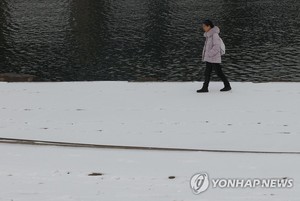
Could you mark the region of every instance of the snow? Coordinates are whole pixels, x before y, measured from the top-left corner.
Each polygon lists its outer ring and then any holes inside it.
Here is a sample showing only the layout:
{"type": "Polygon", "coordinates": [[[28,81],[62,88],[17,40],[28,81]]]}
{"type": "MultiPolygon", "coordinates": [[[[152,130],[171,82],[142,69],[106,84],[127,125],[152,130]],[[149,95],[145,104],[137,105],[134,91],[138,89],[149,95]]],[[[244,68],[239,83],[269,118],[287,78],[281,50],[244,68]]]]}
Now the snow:
{"type": "MultiPolygon", "coordinates": [[[[194,92],[203,85],[198,82],[71,82],[43,83],[0,83],[0,137],[116,145],[148,146],[182,148],[271,151],[300,151],[299,141],[300,131],[299,117],[300,83],[248,83],[232,82],[232,92],[222,92],[218,90],[224,86],[219,82],[211,82],[208,94],[198,94],[194,92]]],[[[300,179],[299,169],[300,165],[299,155],[283,154],[258,154],[154,151],[75,148],[0,144],[0,200],[106,200],[173,200],[231,200],[299,200],[300,194],[298,187],[300,179]],[[212,177],[254,178],[289,177],[294,179],[294,187],[290,189],[211,189],[200,195],[193,195],[189,185],[189,180],[194,173],[205,171],[212,177]],[[87,176],[94,172],[104,173],[102,176],[87,176]],[[175,175],[175,179],[167,178],[175,175]]]]}

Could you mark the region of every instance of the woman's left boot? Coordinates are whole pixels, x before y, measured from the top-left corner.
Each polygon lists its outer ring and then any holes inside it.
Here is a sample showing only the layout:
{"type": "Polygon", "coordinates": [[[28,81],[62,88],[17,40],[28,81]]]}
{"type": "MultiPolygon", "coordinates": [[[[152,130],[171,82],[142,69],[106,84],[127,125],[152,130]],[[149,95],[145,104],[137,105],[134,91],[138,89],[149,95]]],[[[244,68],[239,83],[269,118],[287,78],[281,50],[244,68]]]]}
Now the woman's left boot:
{"type": "Polygon", "coordinates": [[[204,93],[209,92],[208,89],[204,88],[197,90],[197,93],[204,93]]]}
{"type": "Polygon", "coordinates": [[[197,90],[197,93],[204,93],[209,92],[208,89],[208,85],[206,81],[203,85],[203,87],[201,89],[197,90]]]}

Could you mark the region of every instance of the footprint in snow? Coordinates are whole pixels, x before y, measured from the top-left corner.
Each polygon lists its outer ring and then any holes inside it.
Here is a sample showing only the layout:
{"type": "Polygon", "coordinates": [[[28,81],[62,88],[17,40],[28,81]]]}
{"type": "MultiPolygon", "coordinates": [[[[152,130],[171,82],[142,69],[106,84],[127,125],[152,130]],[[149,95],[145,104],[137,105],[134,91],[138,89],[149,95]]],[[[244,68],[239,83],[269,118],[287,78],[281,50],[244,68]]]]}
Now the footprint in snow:
{"type": "Polygon", "coordinates": [[[292,133],[288,132],[284,131],[286,132],[278,132],[281,134],[290,134],[292,133]]]}

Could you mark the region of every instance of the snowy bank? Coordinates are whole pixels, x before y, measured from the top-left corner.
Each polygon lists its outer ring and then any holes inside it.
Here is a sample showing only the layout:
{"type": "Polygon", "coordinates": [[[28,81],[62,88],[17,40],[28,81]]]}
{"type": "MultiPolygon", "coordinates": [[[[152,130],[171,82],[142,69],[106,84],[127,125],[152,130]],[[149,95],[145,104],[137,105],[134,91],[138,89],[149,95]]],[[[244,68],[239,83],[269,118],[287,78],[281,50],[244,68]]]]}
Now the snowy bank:
{"type": "MultiPolygon", "coordinates": [[[[209,94],[198,94],[194,92],[202,86],[200,82],[172,83],[85,82],[84,82],[62,83],[0,83],[0,137],[100,144],[212,149],[276,151],[300,151],[299,141],[300,131],[299,117],[300,83],[232,83],[233,91],[222,93],[218,91],[223,85],[218,82],[211,82],[209,94]]],[[[299,172],[300,164],[299,155],[275,154],[210,153],[204,152],[172,152],[76,148],[12,145],[0,144],[0,200],[103,200],[107,201],[114,200],[142,201],[149,200],[209,200],[213,201],[224,200],[232,201],[249,200],[286,200],[295,201],[300,199],[299,186],[300,176],[299,172]],[[211,189],[200,195],[193,195],[189,186],[190,177],[200,171],[206,171],[213,177],[253,178],[282,177],[290,177],[294,179],[294,189],[211,189]],[[100,173],[104,175],[87,176],[92,173],[100,173]],[[176,176],[169,180],[168,176],[176,176]]]]}
{"type": "Polygon", "coordinates": [[[176,83],[139,83],[117,82],[70,82],[68,83],[0,83],[0,91],[1,95],[0,104],[0,136],[4,137],[91,143],[172,147],[195,148],[213,148],[224,149],[300,151],[299,141],[300,131],[299,117],[300,83],[265,83],[261,84],[245,83],[233,83],[233,91],[222,93],[218,91],[223,85],[217,82],[211,83],[209,94],[198,94],[194,92],[202,85],[198,82],[176,83]]]}

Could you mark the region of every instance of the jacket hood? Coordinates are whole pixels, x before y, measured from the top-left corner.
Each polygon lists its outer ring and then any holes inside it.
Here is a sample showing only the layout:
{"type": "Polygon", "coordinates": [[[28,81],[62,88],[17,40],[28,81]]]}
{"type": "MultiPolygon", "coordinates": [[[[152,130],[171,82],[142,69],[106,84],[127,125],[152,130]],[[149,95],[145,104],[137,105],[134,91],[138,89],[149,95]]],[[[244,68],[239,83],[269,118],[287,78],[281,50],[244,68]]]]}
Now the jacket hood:
{"type": "Polygon", "coordinates": [[[204,33],[204,37],[210,37],[215,33],[219,34],[220,32],[220,31],[219,27],[215,26],[207,32],[204,33]]]}

